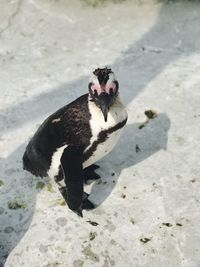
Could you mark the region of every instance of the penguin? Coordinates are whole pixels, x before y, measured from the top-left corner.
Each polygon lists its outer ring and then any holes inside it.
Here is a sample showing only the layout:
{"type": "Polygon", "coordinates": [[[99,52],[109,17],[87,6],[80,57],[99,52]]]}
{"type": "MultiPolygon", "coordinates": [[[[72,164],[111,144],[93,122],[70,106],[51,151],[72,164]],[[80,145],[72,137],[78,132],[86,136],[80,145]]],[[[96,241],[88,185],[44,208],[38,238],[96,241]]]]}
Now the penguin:
{"type": "Polygon", "coordinates": [[[69,208],[77,214],[82,217],[82,209],[90,210],[96,207],[88,198],[89,194],[84,192],[84,183],[91,179],[98,179],[101,177],[94,172],[98,167],[95,163],[110,152],[114,148],[127,121],[127,113],[119,95],[119,84],[113,71],[109,68],[104,68],[98,68],[94,70],[89,81],[88,88],[88,93],[81,96],[74,101],[58,110],[47,118],[41,125],[33,136],[27,146],[23,156],[23,168],[36,176],[44,177],[47,176],[55,180],[58,185],[59,189],[69,208]]]}

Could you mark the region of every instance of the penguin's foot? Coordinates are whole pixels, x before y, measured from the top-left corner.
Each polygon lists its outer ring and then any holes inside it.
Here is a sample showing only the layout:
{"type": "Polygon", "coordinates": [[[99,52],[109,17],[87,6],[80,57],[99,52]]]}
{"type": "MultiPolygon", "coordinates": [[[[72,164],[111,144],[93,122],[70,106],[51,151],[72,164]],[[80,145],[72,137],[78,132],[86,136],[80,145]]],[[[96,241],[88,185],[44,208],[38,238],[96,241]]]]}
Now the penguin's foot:
{"type": "MultiPolygon", "coordinates": [[[[83,217],[82,211],[82,207],[81,207],[76,210],[73,209],[69,207],[68,202],[67,192],[67,188],[65,187],[60,187],[59,190],[63,197],[66,203],[71,210],[78,215],[78,216],[83,217]]],[[[83,197],[84,199],[84,196],[83,197]]]]}
{"type": "Polygon", "coordinates": [[[96,164],[93,164],[84,169],[87,170],[85,169],[95,170],[99,168],[100,168],[100,166],[96,164]]]}
{"type": "Polygon", "coordinates": [[[83,198],[82,209],[89,210],[96,208],[95,207],[95,206],[89,199],[88,201],[89,194],[85,192],[84,191],[83,198]]]}
{"type": "MultiPolygon", "coordinates": [[[[82,211],[83,209],[88,210],[94,209],[95,207],[95,206],[89,199],[88,201],[89,194],[85,192],[83,194],[83,200],[82,204],[80,208],[76,210],[71,209],[72,211],[78,215],[78,216],[83,217],[82,211]]],[[[63,188],[59,188],[60,191],[66,203],[68,204],[67,197],[67,192],[66,187],[61,187],[63,188]]]]}
{"type": "Polygon", "coordinates": [[[100,175],[99,175],[94,171],[99,168],[99,166],[95,164],[93,164],[83,170],[84,180],[85,184],[89,183],[88,182],[88,181],[93,180],[95,180],[100,179],[100,175]]]}
{"type": "Polygon", "coordinates": [[[71,210],[78,215],[78,216],[83,217],[82,210],[80,207],[78,210],[71,210]]]}
{"type": "Polygon", "coordinates": [[[73,210],[71,211],[75,212],[78,216],[83,217],[82,211],[83,209],[88,210],[94,209],[95,207],[95,206],[89,199],[88,201],[89,194],[85,192],[83,194],[83,201],[81,207],[77,210],[73,210]]]}

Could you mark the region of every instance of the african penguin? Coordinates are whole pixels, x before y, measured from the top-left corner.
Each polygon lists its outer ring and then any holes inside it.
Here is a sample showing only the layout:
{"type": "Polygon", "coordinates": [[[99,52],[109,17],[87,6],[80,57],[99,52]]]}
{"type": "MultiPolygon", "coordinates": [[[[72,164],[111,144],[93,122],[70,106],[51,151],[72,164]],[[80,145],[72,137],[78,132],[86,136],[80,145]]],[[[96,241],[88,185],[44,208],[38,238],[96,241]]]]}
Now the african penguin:
{"type": "Polygon", "coordinates": [[[93,209],[95,205],[88,200],[89,195],[84,192],[84,182],[90,179],[97,179],[101,177],[93,171],[98,167],[94,163],[110,152],[113,148],[118,140],[122,130],[126,123],[127,119],[127,113],[119,97],[119,84],[112,70],[108,68],[98,68],[92,74],[88,87],[90,93],[83,95],[54,113],[45,120],[33,136],[26,148],[23,158],[23,168],[36,176],[44,177],[48,175],[56,181],[62,194],[70,209],[82,217],[82,209],[93,209]]]}

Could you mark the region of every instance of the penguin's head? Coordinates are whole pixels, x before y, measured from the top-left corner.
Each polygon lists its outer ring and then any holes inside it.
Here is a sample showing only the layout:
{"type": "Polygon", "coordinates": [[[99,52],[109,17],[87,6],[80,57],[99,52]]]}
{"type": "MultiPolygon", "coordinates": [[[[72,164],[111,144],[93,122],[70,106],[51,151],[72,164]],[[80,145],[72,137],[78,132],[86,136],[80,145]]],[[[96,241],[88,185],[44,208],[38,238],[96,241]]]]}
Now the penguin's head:
{"type": "Polygon", "coordinates": [[[94,101],[96,105],[100,108],[103,114],[105,122],[107,121],[107,117],[109,109],[115,101],[118,95],[118,92],[119,84],[114,74],[111,69],[110,69],[106,67],[104,68],[99,68],[95,69],[91,78],[88,86],[89,88],[89,93],[91,97],[92,101],[94,101]]]}

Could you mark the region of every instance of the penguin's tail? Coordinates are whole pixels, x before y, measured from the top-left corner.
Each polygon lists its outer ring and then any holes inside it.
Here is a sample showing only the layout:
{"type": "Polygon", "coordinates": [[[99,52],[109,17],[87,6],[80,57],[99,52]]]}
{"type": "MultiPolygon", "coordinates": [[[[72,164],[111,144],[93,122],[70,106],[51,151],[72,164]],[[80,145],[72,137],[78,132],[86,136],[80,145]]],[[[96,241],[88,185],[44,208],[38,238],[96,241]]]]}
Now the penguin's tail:
{"type": "Polygon", "coordinates": [[[23,169],[28,171],[31,172],[32,172],[32,168],[30,159],[29,159],[27,151],[26,150],[23,156],[23,169]]]}
{"type": "Polygon", "coordinates": [[[29,147],[28,146],[23,156],[23,169],[32,173],[33,175],[43,177],[47,176],[47,171],[44,167],[40,160],[39,161],[39,156],[37,159],[36,154],[35,156],[33,152],[32,154],[31,151],[29,147]]]}

